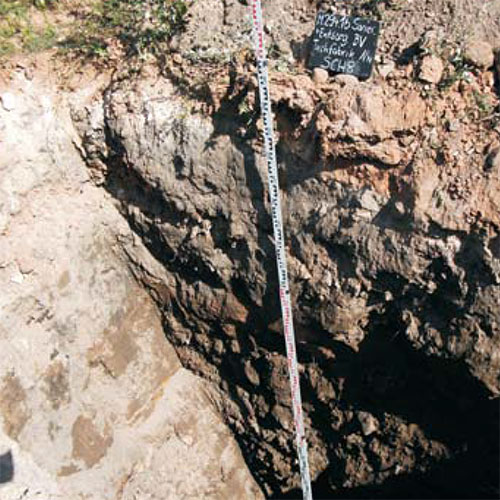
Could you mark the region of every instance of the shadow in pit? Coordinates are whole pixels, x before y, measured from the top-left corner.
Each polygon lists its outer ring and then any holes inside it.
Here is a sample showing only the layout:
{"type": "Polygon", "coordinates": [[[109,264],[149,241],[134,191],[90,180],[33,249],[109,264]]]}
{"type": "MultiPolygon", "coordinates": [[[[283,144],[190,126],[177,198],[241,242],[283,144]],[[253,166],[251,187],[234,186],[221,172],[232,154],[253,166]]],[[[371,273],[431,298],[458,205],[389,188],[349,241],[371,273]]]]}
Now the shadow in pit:
{"type": "MultiPolygon", "coordinates": [[[[429,357],[414,349],[404,335],[400,333],[402,326],[397,324],[398,311],[390,310],[384,314],[372,314],[369,331],[357,354],[337,349],[335,363],[324,366],[325,374],[330,378],[347,377],[341,403],[355,410],[366,410],[382,420],[384,413],[400,416],[406,421],[416,423],[428,438],[444,443],[451,450],[451,458],[435,464],[427,471],[393,476],[381,484],[351,488],[334,488],[340,483],[342,474],[337,471],[334,454],[330,452],[331,467],[322,473],[313,484],[314,499],[404,499],[408,498],[431,499],[487,499],[500,498],[500,405],[498,399],[492,399],[486,388],[471,375],[465,363],[429,357]]],[[[301,498],[301,490],[294,490],[285,495],[272,498],[301,498]]]]}
{"type": "MultiPolygon", "coordinates": [[[[220,107],[212,116],[212,122],[214,129],[212,136],[206,145],[206,149],[210,149],[214,144],[217,137],[224,135],[230,138],[232,146],[242,154],[246,183],[247,187],[252,194],[251,201],[256,218],[256,225],[258,229],[257,239],[259,250],[257,257],[266,276],[264,294],[261,307],[257,307],[253,299],[248,292],[249,284],[237,279],[233,280],[233,290],[238,299],[247,307],[249,314],[245,327],[248,331],[257,336],[260,345],[265,346],[268,350],[282,352],[285,348],[280,338],[268,337],[267,332],[267,325],[280,318],[277,282],[277,271],[274,256],[274,246],[272,236],[272,220],[265,203],[267,193],[265,182],[257,165],[257,156],[251,142],[257,137],[258,131],[256,123],[260,116],[258,112],[252,113],[251,117],[242,117],[239,111],[241,105],[247,97],[249,90],[247,86],[237,90],[236,73],[233,67],[230,71],[230,82],[226,93],[221,100],[220,107]]],[[[225,244],[220,246],[225,253],[232,257],[232,251],[229,247],[226,233],[224,236],[225,244]]],[[[246,258],[251,258],[246,247],[246,258]]]]}
{"type": "MultiPolygon", "coordinates": [[[[324,472],[312,485],[314,500],[378,499],[390,500],[417,499],[449,500],[474,499],[498,499],[498,488],[474,488],[471,483],[475,478],[471,477],[470,470],[477,467],[472,456],[468,455],[438,466],[426,473],[418,473],[408,474],[392,477],[379,485],[362,486],[354,488],[340,488],[332,491],[324,472]]],[[[302,492],[298,488],[284,495],[271,497],[275,499],[302,499],[302,492]]]]}
{"type": "MultiPolygon", "coordinates": [[[[444,360],[432,360],[416,352],[399,333],[399,325],[393,323],[398,311],[390,311],[379,317],[372,316],[370,331],[357,354],[346,352],[332,346],[332,350],[338,355],[333,364],[323,363],[322,368],[329,379],[345,378],[346,382],[341,403],[356,409],[369,411],[379,418],[384,413],[398,415],[422,428],[428,437],[444,442],[454,450],[466,450],[455,453],[454,458],[427,472],[396,476],[379,485],[346,490],[333,488],[337,474],[333,454],[329,455],[332,465],[314,483],[314,498],[498,498],[499,454],[498,402],[489,400],[485,389],[471,377],[464,365],[444,360]]],[[[255,153],[249,142],[256,130],[252,122],[247,135],[240,136],[238,130],[242,124],[234,119],[247,91],[232,96],[231,88],[214,118],[215,137],[226,133],[243,156],[247,185],[253,194],[252,203],[256,213],[259,230],[259,246],[263,250],[261,259],[267,283],[262,309],[254,306],[244,283],[235,287],[235,292],[251,313],[246,328],[258,337],[259,345],[270,350],[285,351],[281,336],[272,339],[264,334],[266,325],[279,316],[276,285],[276,271],[273,257],[274,249],[271,237],[271,220],[265,205],[265,186],[256,164],[255,153]]],[[[162,235],[133,226],[134,231],[142,236],[153,253],[167,267],[174,267],[186,279],[202,279],[212,286],[219,285],[208,270],[192,277],[193,261],[179,262],[162,235]]],[[[159,192],[152,191],[133,196],[133,200],[126,200],[160,218],[171,217],[175,210],[168,210],[168,203],[159,192]]],[[[120,186],[127,186],[126,193],[132,191],[125,178],[107,178],[106,188],[119,199],[120,186]]],[[[249,443],[240,437],[239,442],[250,464],[255,461],[249,443]]],[[[297,173],[289,172],[289,184],[304,178],[297,173]]],[[[301,491],[295,491],[279,498],[301,498],[301,491]]],[[[329,415],[326,408],[321,411],[321,420],[327,422],[329,415]]],[[[229,365],[224,375],[227,380],[234,370],[229,365]]],[[[116,158],[121,161],[120,146],[117,141],[116,158]]],[[[331,444],[336,436],[324,435],[331,444]]],[[[113,140],[108,131],[108,144],[113,144],[113,140]]],[[[268,483],[272,483],[273,477],[264,477],[268,483]]],[[[135,179],[136,185],[141,185],[140,179],[135,179]]],[[[242,248],[243,254],[249,250],[242,248]]]]}
{"type": "Polygon", "coordinates": [[[12,481],[14,476],[14,463],[12,453],[9,449],[9,451],[1,455],[0,456],[0,484],[6,483],[12,481]]]}

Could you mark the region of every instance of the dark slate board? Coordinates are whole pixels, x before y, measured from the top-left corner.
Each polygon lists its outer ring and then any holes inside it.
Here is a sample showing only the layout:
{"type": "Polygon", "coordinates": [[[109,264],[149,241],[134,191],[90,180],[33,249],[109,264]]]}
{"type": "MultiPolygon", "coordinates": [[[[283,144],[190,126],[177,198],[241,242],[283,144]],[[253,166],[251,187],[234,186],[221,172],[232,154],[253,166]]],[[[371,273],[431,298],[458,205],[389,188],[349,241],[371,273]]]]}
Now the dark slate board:
{"type": "Polygon", "coordinates": [[[313,38],[312,48],[309,60],[309,67],[313,68],[318,67],[325,69],[333,73],[351,74],[363,79],[368,78],[372,71],[379,32],[379,22],[368,18],[354,17],[324,12],[318,12],[313,38]]]}

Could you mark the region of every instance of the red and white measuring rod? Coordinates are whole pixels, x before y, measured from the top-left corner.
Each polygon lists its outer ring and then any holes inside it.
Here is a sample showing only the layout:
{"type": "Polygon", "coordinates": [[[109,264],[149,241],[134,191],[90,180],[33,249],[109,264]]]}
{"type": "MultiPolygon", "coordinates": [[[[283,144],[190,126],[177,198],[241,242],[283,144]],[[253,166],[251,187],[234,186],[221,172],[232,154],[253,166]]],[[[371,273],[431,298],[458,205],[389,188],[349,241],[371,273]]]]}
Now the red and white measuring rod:
{"type": "Polygon", "coordinates": [[[297,447],[300,468],[303,496],[304,500],[312,500],[312,495],[308,457],[303,418],[301,397],[292,310],[286,259],[278,174],[273,129],[273,122],[269,89],[268,66],[264,40],[261,0],[251,0],[252,14],[261,108],[264,125],[264,132],[265,154],[267,162],[269,188],[279,282],[279,290],[288,363],[297,447]]]}

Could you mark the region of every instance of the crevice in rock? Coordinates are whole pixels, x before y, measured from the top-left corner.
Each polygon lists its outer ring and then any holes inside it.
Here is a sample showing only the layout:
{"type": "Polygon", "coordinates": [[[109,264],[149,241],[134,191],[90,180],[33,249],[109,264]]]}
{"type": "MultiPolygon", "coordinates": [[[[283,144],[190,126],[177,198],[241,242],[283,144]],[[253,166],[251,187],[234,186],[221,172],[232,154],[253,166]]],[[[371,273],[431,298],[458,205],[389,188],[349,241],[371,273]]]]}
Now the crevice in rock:
{"type": "MultiPolygon", "coordinates": [[[[489,498],[498,491],[498,402],[485,382],[470,369],[475,324],[470,322],[472,309],[482,289],[496,285],[495,272],[489,267],[482,235],[446,231],[434,225],[415,229],[410,215],[394,215],[394,199],[381,201],[375,195],[366,202],[361,201],[368,189],[334,188],[316,178],[321,169],[313,167],[282,143],[279,158],[286,170],[287,231],[293,257],[311,276],[299,277],[297,267],[291,267],[292,292],[296,301],[297,331],[303,393],[316,498],[471,498],[489,498]],[[451,257],[434,244],[453,236],[459,244],[451,257]],[[456,350],[452,341],[461,342],[461,331],[473,331],[456,350]],[[325,209],[318,208],[320,200],[327,204],[325,209]]],[[[116,199],[134,232],[172,280],[165,294],[151,293],[162,311],[165,331],[186,367],[217,385],[226,401],[225,418],[235,434],[250,469],[270,498],[298,498],[298,472],[296,466],[284,343],[280,331],[276,273],[266,186],[256,160],[259,149],[253,123],[242,133],[243,122],[234,118],[249,89],[237,90],[235,75],[218,111],[211,118],[212,132],[196,162],[217,148],[221,138],[227,138],[227,149],[241,157],[243,175],[236,187],[247,190],[251,225],[243,236],[231,240],[232,215],[219,208],[201,209],[209,194],[185,177],[185,144],[173,144],[170,163],[162,167],[172,169],[174,187],[156,184],[141,172],[106,114],[107,176],[103,187],[116,199]],[[229,270],[208,257],[191,241],[193,228],[200,226],[209,237],[206,242],[230,262],[229,270]],[[188,211],[170,194],[185,181],[200,207],[188,211]]],[[[473,315],[492,340],[497,333],[479,309],[473,315]]],[[[210,195],[225,196],[215,171],[210,176],[210,195]]],[[[281,108],[280,119],[296,121],[298,116],[281,108]]],[[[155,289],[147,274],[138,272],[139,279],[151,290],[155,289]]],[[[496,371],[493,366],[485,379],[490,381],[496,371]]]]}

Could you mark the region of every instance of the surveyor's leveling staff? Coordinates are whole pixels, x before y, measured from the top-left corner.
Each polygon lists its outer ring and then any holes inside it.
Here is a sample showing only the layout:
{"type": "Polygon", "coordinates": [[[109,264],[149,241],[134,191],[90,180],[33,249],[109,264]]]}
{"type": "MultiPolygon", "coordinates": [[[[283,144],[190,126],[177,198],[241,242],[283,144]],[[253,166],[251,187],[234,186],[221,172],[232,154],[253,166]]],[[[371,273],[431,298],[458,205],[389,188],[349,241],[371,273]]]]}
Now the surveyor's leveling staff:
{"type": "Polygon", "coordinates": [[[296,438],[300,468],[303,496],[304,500],[312,500],[312,496],[306,439],[304,427],[294,331],[285,250],[277,165],[273,131],[273,123],[269,90],[267,60],[264,41],[261,0],[252,0],[251,3],[257,65],[261,109],[264,125],[264,138],[273,226],[279,282],[279,290],[282,313],[288,363],[296,438]]]}

